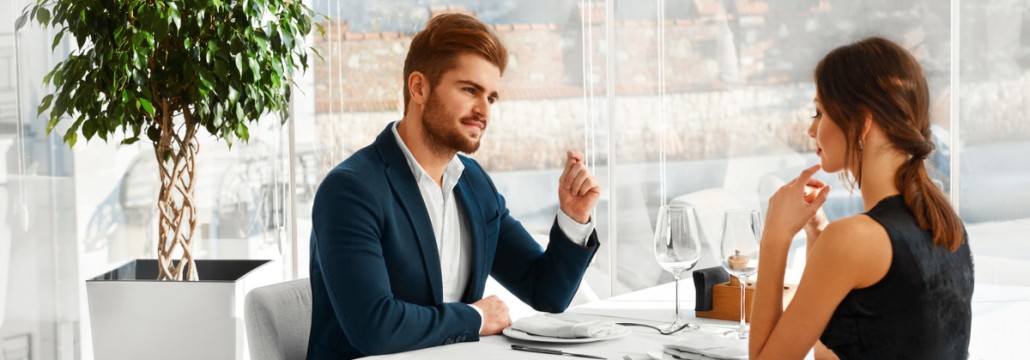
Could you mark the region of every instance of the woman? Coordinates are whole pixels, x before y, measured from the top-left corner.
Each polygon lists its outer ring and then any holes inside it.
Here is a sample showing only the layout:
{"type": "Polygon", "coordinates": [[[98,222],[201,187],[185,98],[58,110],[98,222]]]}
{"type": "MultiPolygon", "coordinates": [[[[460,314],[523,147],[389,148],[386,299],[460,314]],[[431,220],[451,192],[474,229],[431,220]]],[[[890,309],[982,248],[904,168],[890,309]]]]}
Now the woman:
{"type": "Polygon", "coordinates": [[[924,74],[912,56],[896,44],[876,36],[833,50],[816,66],[816,113],[808,133],[816,142],[821,163],[804,170],[798,178],[780,188],[770,199],[762,244],[750,342],[751,359],[780,359],[801,358],[815,345],[817,358],[912,359],[964,359],[968,357],[973,283],[972,261],[963,225],[941,190],[929,178],[923,162],[933,149],[929,117],[929,97],[924,74]],[[831,188],[811,176],[819,170],[840,173],[845,182],[860,189],[865,212],[829,223],[820,210],[831,188]],[[803,229],[809,234],[807,266],[789,308],[782,310],[783,273],[792,236],[803,229]]]}

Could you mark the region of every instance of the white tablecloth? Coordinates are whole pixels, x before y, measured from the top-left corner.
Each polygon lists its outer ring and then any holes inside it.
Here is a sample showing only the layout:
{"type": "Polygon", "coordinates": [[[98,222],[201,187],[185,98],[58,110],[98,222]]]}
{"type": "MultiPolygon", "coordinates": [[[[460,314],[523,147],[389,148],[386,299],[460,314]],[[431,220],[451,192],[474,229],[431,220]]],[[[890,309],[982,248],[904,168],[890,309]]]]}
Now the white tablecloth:
{"type": "MultiPolygon", "coordinates": [[[[569,357],[515,351],[510,348],[513,343],[600,356],[620,360],[628,355],[632,359],[649,359],[644,354],[648,351],[660,350],[663,344],[673,341],[677,335],[663,336],[650,329],[634,327],[631,335],[619,339],[583,344],[557,344],[522,341],[500,335],[483,337],[480,342],[455,344],[390,355],[367,357],[363,359],[488,359],[493,360],[516,359],[574,359],[569,357]]],[[[991,285],[977,285],[974,293],[972,335],[970,347],[971,359],[1007,359],[1024,356],[1027,343],[1030,339],[1030,287],[991,285]]],[[[572,308],[563,315],[575,319],[599,319],[611,321],[630,321],[661,325],[671,321],[673,316],[673,283],[668,283],[572,308]]],[[[735,328],[735,322],[706,319],[693,317],[694,297],[692,286],[681,286],[681,309],[686,315],[688,321],[701,324],[702,331],[721,332],[735,328]]]]}

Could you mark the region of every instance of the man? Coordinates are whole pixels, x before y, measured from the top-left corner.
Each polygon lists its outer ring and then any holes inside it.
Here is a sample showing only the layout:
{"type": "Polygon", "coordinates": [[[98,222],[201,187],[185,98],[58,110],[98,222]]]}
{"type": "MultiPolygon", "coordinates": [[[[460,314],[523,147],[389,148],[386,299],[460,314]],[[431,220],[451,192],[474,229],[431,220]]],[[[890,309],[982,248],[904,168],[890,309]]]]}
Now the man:
{"type": "Polygon", "coordinates": [[[506,305],[495,296],[482,297],[488,274],[538,311],[561,312],[568,306],[599,244],[589,216],[600,195],[599,181],[584,167],[581,154],[570,151],[559,185],[559,211],[545,252],[517,220],[511,217],[502,197],[478,162],[456,153],[475,153],[490,122],[490,106],[497,100],[499,81],[507,62],[507,52],[500,40],[482,23],[468,15],[451,14],[435,17],[412,41],[404,66],[404,119],[388,125],[371,146],[362,149],[332,170],[320,185],[314,203],[311,243],[312,323],[307,359],[343,359],[417,349],[464,341],[478,341],[480,335],[495,335],[512,323],[506,305]]]}

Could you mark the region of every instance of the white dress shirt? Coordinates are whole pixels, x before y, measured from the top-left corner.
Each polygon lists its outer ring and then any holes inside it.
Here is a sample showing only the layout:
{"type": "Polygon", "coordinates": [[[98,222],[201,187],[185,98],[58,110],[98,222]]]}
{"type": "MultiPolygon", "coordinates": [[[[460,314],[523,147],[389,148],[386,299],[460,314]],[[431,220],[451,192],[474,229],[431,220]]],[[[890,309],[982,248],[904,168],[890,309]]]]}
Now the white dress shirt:
{"type": "MultiPolygon", "coordinates": [[[[443,302],[460,302],[470,277],[471,251],[471,236],[466,220],[459,210],[459,206],[454,196],[454,189],[464,169],[464,165],[456,154],[451,160],[443,172],[442,184],[438,185],[426,172],[414,157],[397,131],[398,120],[392,125],[392,130],[399,147],[402,151],[415,178],[433,227],[441,268],[443,302]]],[[[583,246],[594,229],[593,221],[589,221],[585,224],[578,223],[562,211],[558,211],[558,226],[568,238],[583,246]]],[[[480,314],[482,327],[482,310],[475,306],[471,306],[480,314]]]]}

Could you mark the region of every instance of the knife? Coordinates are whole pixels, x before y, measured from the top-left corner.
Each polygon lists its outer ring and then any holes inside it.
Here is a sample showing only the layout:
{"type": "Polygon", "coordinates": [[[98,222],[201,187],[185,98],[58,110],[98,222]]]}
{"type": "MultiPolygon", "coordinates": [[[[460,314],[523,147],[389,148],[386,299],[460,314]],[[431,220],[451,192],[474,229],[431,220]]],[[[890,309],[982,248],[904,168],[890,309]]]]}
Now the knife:
{"type": "Polygon", "coordinates": [[[606,358],[598,356],[566,352],[558,350],[531,347],[522,345],[513,344],[511,347],[514,350],[556,355],[572,356],[579,357],[595,359],[606,359],[606,358]]]}

